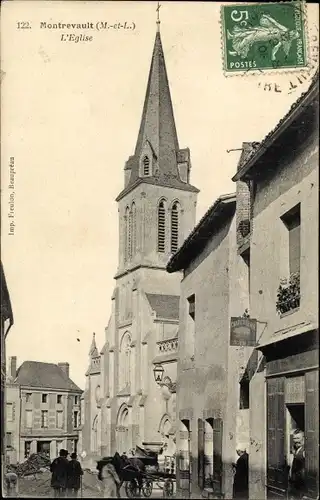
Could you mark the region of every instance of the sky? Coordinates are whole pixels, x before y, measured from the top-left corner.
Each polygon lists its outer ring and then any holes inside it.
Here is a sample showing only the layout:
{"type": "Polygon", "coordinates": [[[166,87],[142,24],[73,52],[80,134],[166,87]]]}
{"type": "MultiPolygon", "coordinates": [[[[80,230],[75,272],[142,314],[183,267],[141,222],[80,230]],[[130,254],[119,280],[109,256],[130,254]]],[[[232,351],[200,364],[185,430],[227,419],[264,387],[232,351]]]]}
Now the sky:
{"type": "MultiPolygon", "coordinates": [[[[1,94],[2,258],[14,313],[14,324],[7,338],[7,356],[17,356],[19,366],[25,359],[49,362],[69,361],[71,378],[83,389],[92,335],[95,331],[98,348],[102,348],[109,317],[118,255],[118,214],[115,199],[124,186],[124,163],[133,152],[138,133],[156,29],[156,2],[42,2],[16,1],[3,4],[1,23],[1,94]],[[135,23],[135,30],[78,31],[94,38],[89,42],[60,41],[63,30],[41,28],[39,23],[95,23],[99,21],[135,23]],[[9,234],[8,201],[12,192],[9,188],[10,157],[14,157],[15,172],[14,193],[14,234],[9,234]],[[31,29],[20,29],[17,22],[28,22],[31,29]]],[[[299,73],[272,73],[226,77],[222,69],[220,3],[184,2],[163,2],[161,9],[161,33],[180,147],[190,147],[192,161],[191,182],[200,189],[197,210],[197,221],[219,195],[236,191],[232,179],[241,151],[227,153],[227,149],[239,149],[244,141],[260,141],[271,130],[310,83],[310,76],[299,82],[299,73]],[[290,80],[297,87],[290,92],[290,80]]],[[[318,5],[309,3],[307,12],[309,47],[318,46],[318,5]]]]}

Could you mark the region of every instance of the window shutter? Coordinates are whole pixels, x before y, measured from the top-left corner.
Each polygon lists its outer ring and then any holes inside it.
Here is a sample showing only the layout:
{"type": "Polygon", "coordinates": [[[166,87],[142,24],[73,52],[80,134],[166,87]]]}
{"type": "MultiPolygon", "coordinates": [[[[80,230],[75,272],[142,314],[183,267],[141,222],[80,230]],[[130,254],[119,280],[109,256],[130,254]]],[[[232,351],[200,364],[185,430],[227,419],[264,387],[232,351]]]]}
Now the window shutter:
{"type": "Polygon", "coordinates": [[[285,420],[285,400],[284,396],[285,384],[285,377],[280,377],[267,380],[267,476],[268,498],[273,498],[276,496],[286,496],[288,470],[285,458],[285,434],[284,430],[285,420]]]}
{"type": "Polygon", "coordinates": [[[306,399],[305,412],[305,448],[306,462],[307,494],[309,498],[317,498],[319,494],[319,456],[318,452],[319,438],[319,419],[318,415],[319,407],[319,377],[318,369],[305,374],[306,399]]]}
{"type": "Polygon", "coordinates": [[[202,419],[198,419],[198,484],[200,489],[204,489],[204,422],[202,419]]]}
{"type": "Polygon", "coordinates": [[[213,420],[213,488],[215,493],[221,494],[222,488],[222,475],[223,471],[222,456],[222,446],[223,428],[223,424],[222,419],[218,418],[213,420]]]}
{"type": "Polygon", "coordinates": [[[175,253],[178,249],[179,241],[179,218],[178,205],[174,204],[171,211],[171,253],[175,253]]]}

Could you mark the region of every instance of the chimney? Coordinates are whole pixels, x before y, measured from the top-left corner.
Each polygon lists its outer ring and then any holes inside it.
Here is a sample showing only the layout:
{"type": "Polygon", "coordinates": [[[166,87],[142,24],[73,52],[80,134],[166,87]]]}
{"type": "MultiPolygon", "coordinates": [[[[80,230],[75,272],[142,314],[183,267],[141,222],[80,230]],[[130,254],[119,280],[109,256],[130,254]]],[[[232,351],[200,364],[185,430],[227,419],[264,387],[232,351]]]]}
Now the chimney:
{"type": "Polygon", "coordinates": [[[17,357],[15,356],[11,356],[9,362],[9,375],[14,379],[16,378],[17,374],[17,357]]]}
{"type": "Polygon", "coordinates": [[[59,363],[58,364],[58,365],[64,372],[67,376],[68,378],[69,376],[69,363],[67,362],[61,362],[59,363]]]}

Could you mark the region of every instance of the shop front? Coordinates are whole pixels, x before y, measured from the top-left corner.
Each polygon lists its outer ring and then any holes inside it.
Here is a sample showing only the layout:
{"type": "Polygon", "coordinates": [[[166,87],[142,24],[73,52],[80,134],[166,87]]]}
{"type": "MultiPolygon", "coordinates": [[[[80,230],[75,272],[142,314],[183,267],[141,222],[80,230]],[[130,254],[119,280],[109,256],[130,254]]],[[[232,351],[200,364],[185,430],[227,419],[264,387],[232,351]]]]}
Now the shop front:
{"type": "Polygon", "coordinates": [[[294,446],[293,438],[296,433],[300,431],[304,441],[302,451],[304,458],[304,476],[303,499],[317,499],[319,494],[319,457],[318,453],[319,439],[319,371],[318,348],[318,330],[309,325],[302,325],[297,331],[288,331],[269,342],[258,347],[264,353],[266,364],[267,422],[267,464],[266,487],[268,499],[287,498],[288,492],[290,467],[292,463],[294,446]]]}

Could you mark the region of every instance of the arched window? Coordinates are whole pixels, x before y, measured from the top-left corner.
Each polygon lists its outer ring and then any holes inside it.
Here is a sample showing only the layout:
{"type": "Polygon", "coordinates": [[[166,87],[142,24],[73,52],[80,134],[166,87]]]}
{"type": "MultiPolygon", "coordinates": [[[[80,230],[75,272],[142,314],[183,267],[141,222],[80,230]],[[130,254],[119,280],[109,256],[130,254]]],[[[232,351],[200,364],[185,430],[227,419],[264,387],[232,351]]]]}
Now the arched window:
{"type": "Polygon", "coordinates": [[[125,257],[125,261],[128,261],[130,257],[130,253],[129,250],[131,243],[131,239],[129,226],[130,226],[129,222],[130,216],[130,212],[129,207],[127,207],[125,213],[125,257]]]}
{"type": "Polygon", "coordinates": [[[150,172],[150,161],[148,156],[144,156],[143,161],[143,174],[144,176],[148,176],[150,172]]]}
{"type": "Polygon", "coordinates": [[[176,201],[172,207],[171,214],[171,253],[175,253],[178,249],[179,243],[179,205],[176,201]]]}
{"type": "Polygon", "coordinates": [[[158,252],[162,252],[161,253],[165,252],[165,244],[166,222],[166,218],[165,205],[163,200],[159,202],[158,211],[158,242],[157,246],[158,248],[158,252]]]}
{"type": "Polygon", "coordinates": [[[119,372],[120,383],[123,389],[124,388],[130,385],[131,365],[131,338],[128,332],[123,337],[121,342],[120,351],[120,362],[119,366],[120,374],[119,372]]]}
{"type": "Polygon", "coordinates": [[[134,256],[136,252],[136,228],[137,230],[136,223],[136,206],[134,202],[133,201],[131,209],[132,217],[132,253],[131,251],[132,256],[134,256]]]}

